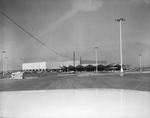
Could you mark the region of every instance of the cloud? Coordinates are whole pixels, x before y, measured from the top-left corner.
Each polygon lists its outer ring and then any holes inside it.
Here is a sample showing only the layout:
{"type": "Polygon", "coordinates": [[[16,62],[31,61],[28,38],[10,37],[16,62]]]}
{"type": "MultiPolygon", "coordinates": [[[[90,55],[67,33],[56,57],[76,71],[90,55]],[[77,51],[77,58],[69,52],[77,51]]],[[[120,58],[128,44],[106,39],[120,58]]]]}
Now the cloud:
{"type": "Polygon", "coordinates": [[[52,32],[53,31],[60,26],[67,20],[76,14],[80,11],[83,11],[90,12],[98,10],[102,5],[102,1],[100,0],[72,0],[72,5],[73,5],[72,9],[71,9],[65,14],[57,20],[54,22],[49,24],[46,28],[41,30],[38,34],[37,37],[39,38],[43,36],[48,33],[52,32]]]}
{"type": "Polygon", "coordinates": [[[73,0],[73,5],[74,9],[78,9],[78,11],[83,11],[90,12],[98,10],[102,5],[102,0],[73,0]]]}

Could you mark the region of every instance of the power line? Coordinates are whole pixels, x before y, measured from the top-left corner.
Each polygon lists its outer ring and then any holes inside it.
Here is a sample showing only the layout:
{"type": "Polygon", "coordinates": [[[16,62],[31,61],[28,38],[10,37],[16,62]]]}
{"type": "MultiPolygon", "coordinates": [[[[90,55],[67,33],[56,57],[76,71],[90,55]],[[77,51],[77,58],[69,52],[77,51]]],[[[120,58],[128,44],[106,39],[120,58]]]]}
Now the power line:
{"type": "Polygon", "coordinates": [[[150,7],[150,1],[146,0],[145,0],[146,4],[150,7]]]}
{"type": "Polygon", "coordinates": [[[0,10],[0,13],[3,15],[16,25],[30,36],[42,45],[46,47],[48,49],[58,55],[64,58],[66,58],[66,56],[60,54],[56,51],[49,47],[38,39],[26,30],[20,25],[17,23],[11,18],[3,12],[0,10]]]}

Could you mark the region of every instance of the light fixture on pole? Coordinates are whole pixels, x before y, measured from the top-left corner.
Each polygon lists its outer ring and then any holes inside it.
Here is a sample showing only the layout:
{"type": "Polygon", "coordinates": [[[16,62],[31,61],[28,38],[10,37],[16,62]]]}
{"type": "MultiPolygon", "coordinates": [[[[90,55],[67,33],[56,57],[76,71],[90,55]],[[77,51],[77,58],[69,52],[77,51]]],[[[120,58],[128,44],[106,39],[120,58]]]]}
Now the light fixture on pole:
{"type": "Polygon", "coordinates": [[[4,77],[4,54],[7,52],[3,51],[2,52],[2,73],[4,77]]]}
{"type": "Polygon", "coordinates": [[[120,76],[123,76],[123,65],[122,52],[122,26],[121,25],[122,21],[125,21],[127,19],[121,18],[119,19],[114,20],[118,22],[119,22],[120,30],[120,67],[121,65],[120,72],[120,76]]]}
{"type": "Polygon", "coordinates": [[[94,47],[96,54],[96,74],[98,72],[98,68],[97,59],[97,51],[98,47],[94,47]]]}
{"type": "Polygon", "coordinates": [[[142,71],[142,56],[143,55],[139,54],[140,62],[140,71],[142,71]]]}

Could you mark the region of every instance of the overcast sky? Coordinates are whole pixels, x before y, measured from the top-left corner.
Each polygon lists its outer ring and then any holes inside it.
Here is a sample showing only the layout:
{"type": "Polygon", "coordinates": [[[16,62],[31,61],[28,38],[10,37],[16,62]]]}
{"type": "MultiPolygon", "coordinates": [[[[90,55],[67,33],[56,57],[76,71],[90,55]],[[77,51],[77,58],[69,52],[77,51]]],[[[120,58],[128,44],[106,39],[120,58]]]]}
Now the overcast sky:
{"type": "MultiPolygon", "coordinates": [[[[123,63],[130,64],[133,66],[139,66],[139,54],[142,54],[142,64],[145,66],[150,66],[150,7],[145,0],[0,0],[0,10],[6,14],[17,23],[50,48],[62,55],[69,56],[71,59],[73,51],[77,52],[76,53],[76,60],[79,60],[80,56],[83,59],[95,60],[95,52],[94,47],[97,46],[99,47],[98,52],[98,60],[105,60],[109,63],[120,63],[119,42],[119,23],[114,20],[122,17],[126,19],[126,21],[122,22],[122,29],[123,51],[123,63]]],[[[45,47],[35,40],[21,29],[0,13],[0,51],[6,50],[5,57],[7,57],[8,68],[12,69],[16,68],[20,68],[22,62],[30,62],[46,60],[53,61],[65,61],[66,59],[54,53],[45,47]]],[[[2,53],[1,56],[1,60],[0,64],[2,65],[2,53]]]]}

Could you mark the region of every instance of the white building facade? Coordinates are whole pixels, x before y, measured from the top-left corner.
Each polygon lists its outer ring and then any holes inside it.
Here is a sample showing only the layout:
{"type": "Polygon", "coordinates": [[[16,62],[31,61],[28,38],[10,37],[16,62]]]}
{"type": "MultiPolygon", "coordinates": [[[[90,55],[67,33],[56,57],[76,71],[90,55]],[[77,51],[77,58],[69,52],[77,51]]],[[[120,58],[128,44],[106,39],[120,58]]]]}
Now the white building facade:
{"type": "Polygon", "coordinates": [[[38,70],[45,70],[46,68],[46,62],[35,62],[33,63],[23,63],[22,66],[22,70],[25,71],[38,70]]]}
{"type": "MultiPolygon", "coordinates": [[[[64,66],[68,67],[68,66],[72,65],[70,66],[74,66],[73,61],[68,61],[66,62],[41,62],[27,63],[23,63],[22,66],[22,70],[25,71],[43,71],[49,69],[51,70],[56,69],[60,69],[64,66]]],[[[80,61],[75,61],[75,66],[80,64],[80,61]]]]}

